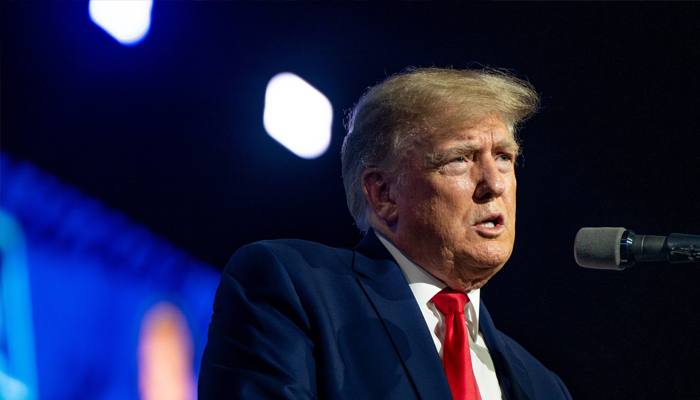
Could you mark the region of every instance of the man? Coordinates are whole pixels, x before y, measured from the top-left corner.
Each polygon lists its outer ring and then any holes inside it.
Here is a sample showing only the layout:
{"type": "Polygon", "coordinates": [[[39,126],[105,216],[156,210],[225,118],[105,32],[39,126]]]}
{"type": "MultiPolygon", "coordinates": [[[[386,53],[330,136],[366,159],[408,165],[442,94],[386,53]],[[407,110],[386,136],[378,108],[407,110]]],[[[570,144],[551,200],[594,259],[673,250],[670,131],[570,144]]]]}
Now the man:
{"type": "Polygon", "coordinates": [[[514,133],[518,124],[535,112],[539,97],[530,85],[507,74],[494,71],[431,69],[412,69],[389,78],[366,93],[352,111],[342,152],[343,176],[350,211],[365,236],[355,250],[336,249],[309,242],[294,240],[267,241],[248,245],[236,252],[226,267],[217,294],[199,381],[199,399],[239,398],[332,399],[466,399],[570,399],[570,395],[560,380],[511,339],[496,330],[479,297],[479,289],[506,263],[512,251],[515,232],[515,160],[520,150],[514,133]]]}

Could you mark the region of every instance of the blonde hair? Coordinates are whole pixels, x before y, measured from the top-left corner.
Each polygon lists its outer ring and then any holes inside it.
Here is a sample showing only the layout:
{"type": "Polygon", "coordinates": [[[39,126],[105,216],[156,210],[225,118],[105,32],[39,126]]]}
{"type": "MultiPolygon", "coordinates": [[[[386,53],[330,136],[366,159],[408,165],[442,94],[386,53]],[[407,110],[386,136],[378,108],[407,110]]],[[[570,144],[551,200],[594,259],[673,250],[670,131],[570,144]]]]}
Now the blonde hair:
{"type": "Polygon", "coordinates": [[[369,205],[364,195],[362,184],[362,174],[368,168],[379,168],[400,180],[405,171],[401,161],[421,136],[438,134],[448,128],[483,118],[494,112],[499,112],[514,139],[517,127],[537,110],[540,98],[530,83],[503,71],[490,69],[474,70],[463,70],[432,68],[409,68],[401,73],[391,76],[367,91],[349,113],[347,123],[348,133],[345,138],[341,153],[343,178],[348,206],[358,228],[363,232],[369,229],[369,205]]]}

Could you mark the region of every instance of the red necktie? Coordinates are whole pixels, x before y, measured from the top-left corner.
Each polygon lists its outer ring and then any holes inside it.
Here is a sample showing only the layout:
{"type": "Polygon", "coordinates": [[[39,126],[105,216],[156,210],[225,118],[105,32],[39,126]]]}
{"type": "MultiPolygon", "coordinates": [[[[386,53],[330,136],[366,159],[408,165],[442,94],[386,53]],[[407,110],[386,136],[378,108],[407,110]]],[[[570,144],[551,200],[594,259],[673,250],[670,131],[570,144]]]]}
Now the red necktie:
{"type": "Polygon", "coordinates": [[[465,320],[464,309],[469,300],[464,293],[454,291],[449,288],[445,288],[431,299],[440,312],[445,315],[446,330],[443,345],[443,364],[454,400],[481,400],[481,398],[472,368],[467,329],[465,320]]]}

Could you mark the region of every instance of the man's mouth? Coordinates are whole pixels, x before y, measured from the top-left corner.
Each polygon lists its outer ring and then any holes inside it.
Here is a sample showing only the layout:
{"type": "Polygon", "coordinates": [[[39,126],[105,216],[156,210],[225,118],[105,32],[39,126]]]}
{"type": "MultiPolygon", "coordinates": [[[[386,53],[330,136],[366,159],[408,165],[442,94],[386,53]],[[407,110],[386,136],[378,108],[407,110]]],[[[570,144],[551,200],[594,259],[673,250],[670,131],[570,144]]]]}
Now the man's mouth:
{"type": "Polygon", "coordinates": [[[503,215],[499,213],[490,213],[492,214],[484,215],[484,219],[477,223],[476,226],[487,229],[502,228],[504,221],[503,215]]]}
{"type": "Polygon", "coordinates": [[[498,224],[498,220],[499,219],[495,218],[494,219],[483,221],[478,224],[480,226],[482,226],[488,228],[493,228],[497,226],[498,224]]]}

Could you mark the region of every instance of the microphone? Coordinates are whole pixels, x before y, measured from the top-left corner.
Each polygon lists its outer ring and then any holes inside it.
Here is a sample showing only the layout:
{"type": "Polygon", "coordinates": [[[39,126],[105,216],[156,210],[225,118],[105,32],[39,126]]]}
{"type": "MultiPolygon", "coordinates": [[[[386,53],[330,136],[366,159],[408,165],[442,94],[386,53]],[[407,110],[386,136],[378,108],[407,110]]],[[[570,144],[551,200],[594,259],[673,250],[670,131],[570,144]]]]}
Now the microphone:
{"type": "Polygon", "coordinates": [[[679,263],[700,262],[700,236],[674,233],[667,236],[637,235],[632,231],[621,228],[602,227],[602,228],[581,228],[575,237],[574,254],[577,264],[582,267],[598,269],[621,270],[631,266],[636,262],[667,261],[671,263],[679,263]]]}

